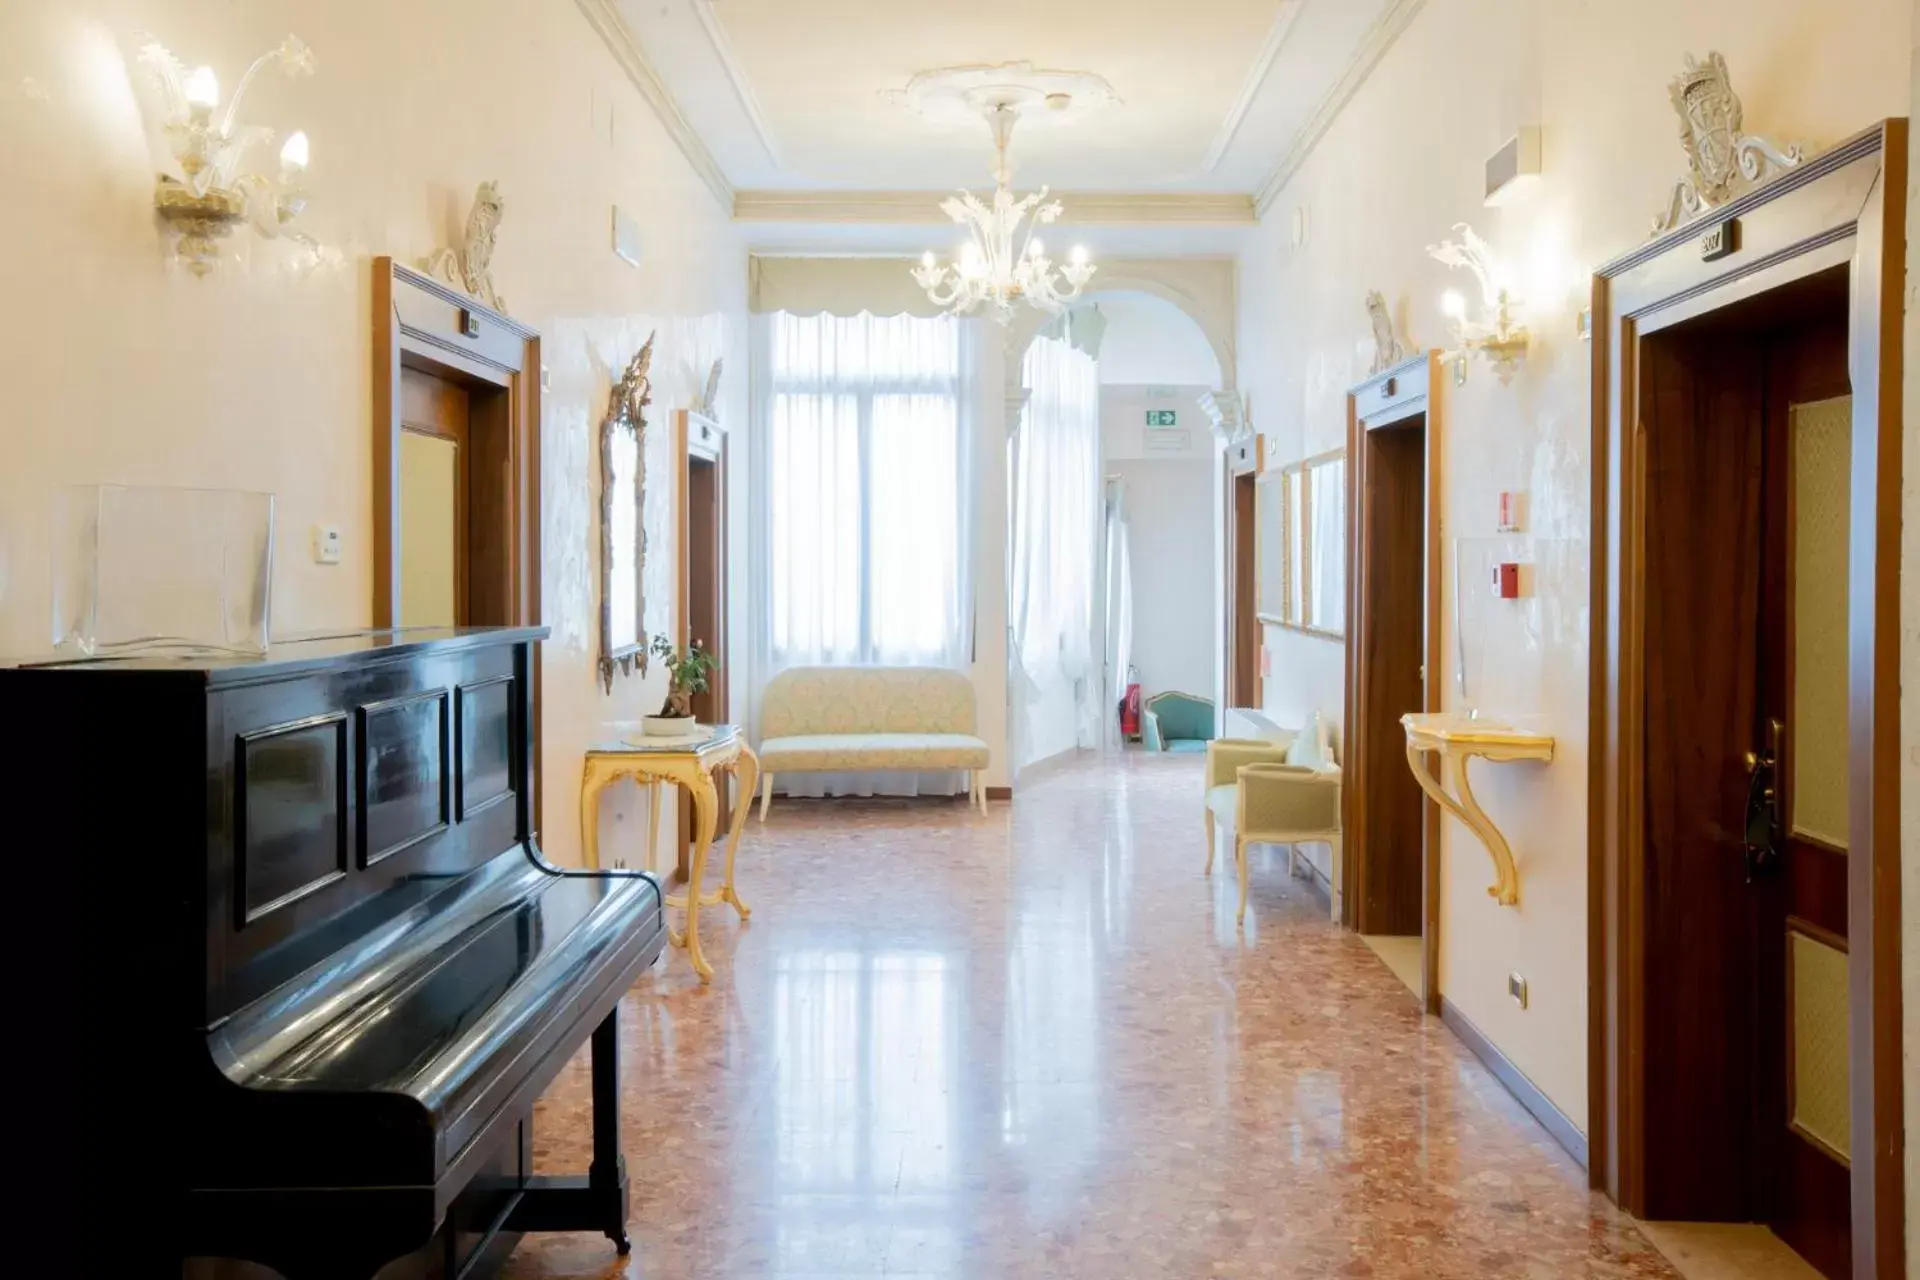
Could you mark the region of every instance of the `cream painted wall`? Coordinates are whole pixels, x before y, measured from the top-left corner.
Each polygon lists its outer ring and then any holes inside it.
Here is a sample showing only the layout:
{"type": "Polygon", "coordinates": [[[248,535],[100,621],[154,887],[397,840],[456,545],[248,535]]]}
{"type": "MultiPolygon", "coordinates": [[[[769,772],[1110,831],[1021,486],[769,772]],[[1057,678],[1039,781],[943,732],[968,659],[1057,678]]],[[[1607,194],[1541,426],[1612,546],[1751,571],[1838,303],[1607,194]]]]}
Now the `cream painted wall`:
{"type": "MultiPolygon", "coordinates": [[[[0,12],[0,182],[20,197],[0,205],[0,240],[17,248],[7,274],[14,319],[0,348],[9,400],[0,496],[0,652],[46,646],[50,499],[58,485],[99,481],[253,488],[278,494],[274,631],[365,626],[371,618],[371,256],[417,259],[449,240],[478,181],[496,179],[507,202],[494,275],[515,316],[541,329],[552,378],[543,425],[543,609],[554,634],[543,648],[544,846],[561,862],[579,857],[573,802],[585,745],[658,704],[661,680],[624,681],[606,698],[594,678],[597,608],[593,429],[615,370],[656,327],[655,424],[688,398],[714,355],[728,355],[724,417],[743,402],[745,252],[733,228],[574,5],[495,0],[204,5],[182,0],[11,0],[0,12]],[[299,82],[264,73],[247,104],[248,117],[312,135],[311,206],[303,222],[318,251],[235,238],[244,259],[196,281],[163,257],[150,210],[155,166],[126,61],[146,32],[234,84],[248,60],[294,30],[312,47],[319,71],[299,82]],[[628,268],[609,252],[610,209],[617,201],[641,227],[643,265],[628,268]],[[325,521],[344,530],[344,563],[319,567],[309,557],[310,528],[325,521]]],[[[637,796],[626,792],[606,805],[607,839],[639,829],[637,796]]],[[[670,550],[657,569],[671,583],[670,550]]]]}
{"type": "Polygon", "coordinates": [[[1211,458],[1115,459],[1105,469],[1123,480],[1128,517],[1133,607],[1132,663],[1138,668],[1144,696],[1174,690],[1208,697],[1215,681],[1217,659],[1213,650],[1210,620],[1217,610],[1216,585],[1207,570],[1211,563],[1211,490],[1215,470],[1211,458]]]}
{"type": "MultiPolygon", "coordinates": [[[[1524,370],[1505,389],[1480,366],[1451,398],[1443,459],[1446,538],[1492,539],[1500,489],[1527,491],[1532,525],[1511,547],[1536,567],[1537,593],[1485,628],[1487,682],[1473,700],[1491,711],[1535,719],[1560,741],[1551,767],[1486,767],[1476,790],[1513,841],[1521,866],[1521,905],[1504,910],[1486,898],[1490,862],[1468,834],[1450,821],[1443,835],[1441,988],[1576,1124],[1586,1125],[1586,739],[1588,656],[1588,349],[1575,337],[1576,279],[1639,241],[1683,166],[1665,86],[1686,53],[1725,52],[1752,129],[1823,145],[1910,107],[1910,3],[1898,0],[1818,7],[1782,0],[1710,0],[1682,6],[1639,0],[1611,4],[1429,0],[1267,213],[1242,262],[1239,350],[1254,420],[1278,462],[1339,445],[1344,439],[1344,389],[1366,373],[1371,346],[1363,295],[1381,288],[1417,345],[1441,342],[1438,293],[1461,283],[1423,251],[1466,219],[1533,277],[1538,341],[1524,370]],[[1481,207],[1482,161],[1523,123],[1544,128],[1545,178],[1524,201],[1500,211],[1481,207]],[[1509,970],[1529,978],[1532,1007],[1522,1012],[1505,995],[1509,970]],[[1311,235],[1300,250],[1289,247],[1293,210],[1304,206],[1311,235]]],[[[1338,715],[1343,666],[1338,650],[1301,638],[1268,636],[1274,649],[1265,702],[1284,718],[1314,706],[1338,715]]]]}

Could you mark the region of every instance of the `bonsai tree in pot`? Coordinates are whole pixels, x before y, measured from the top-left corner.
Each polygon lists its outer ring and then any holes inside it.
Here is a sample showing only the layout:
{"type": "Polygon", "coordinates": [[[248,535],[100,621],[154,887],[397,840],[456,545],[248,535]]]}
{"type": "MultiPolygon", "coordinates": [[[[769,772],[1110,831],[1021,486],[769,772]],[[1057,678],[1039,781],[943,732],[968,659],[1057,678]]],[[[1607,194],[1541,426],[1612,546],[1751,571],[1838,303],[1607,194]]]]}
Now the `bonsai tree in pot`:
{"type": "Polygon", "coordinates": [[[691,704],[694,695],[709,691],[711,674],[717,669],[718,661],[697,639],[685,648],[676,647],[665,634],[657,634],[651,644],[650,653],[661,660],[669,678],[669,688],[660,713],[646,718],[649,732],[668,734],[690,734],[697,728],[691,704]]]}

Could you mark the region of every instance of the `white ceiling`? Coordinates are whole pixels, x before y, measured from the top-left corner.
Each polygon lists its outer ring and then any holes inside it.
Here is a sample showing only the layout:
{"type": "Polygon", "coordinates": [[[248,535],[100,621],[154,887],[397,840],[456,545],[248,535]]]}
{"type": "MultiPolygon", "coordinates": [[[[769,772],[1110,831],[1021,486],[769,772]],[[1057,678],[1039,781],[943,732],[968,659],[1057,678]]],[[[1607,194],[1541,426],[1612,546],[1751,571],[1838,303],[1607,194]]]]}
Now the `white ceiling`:
{"type": "Polygon", "coordinates": [[[1121,104],[1078,121],[1023,120],[1012,147],[1020,187],[1047,184],[1069,191],[1253,194],[1316,132],[1330,102],[1366,73],[1413,0],[1003,0],[614,0],[614,6],[653,70],[733,189],[744,191],[892,191],[990,185],[990,143],[985,125],[934,124],[891,98],[916,72],[956,64],[1028,61],[1036,67],[1093,72],[1109,81],[1121,104]]]}

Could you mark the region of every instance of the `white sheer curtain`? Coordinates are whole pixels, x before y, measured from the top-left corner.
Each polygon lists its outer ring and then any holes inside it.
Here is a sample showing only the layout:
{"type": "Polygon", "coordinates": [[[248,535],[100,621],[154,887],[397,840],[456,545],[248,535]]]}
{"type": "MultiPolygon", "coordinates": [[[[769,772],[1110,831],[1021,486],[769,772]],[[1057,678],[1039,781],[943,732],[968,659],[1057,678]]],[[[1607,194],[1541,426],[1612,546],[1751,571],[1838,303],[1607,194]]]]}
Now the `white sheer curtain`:
{"type": "MultiPolygon", "coordinates": [[[[969,327],[951,317],[798,315],[776,312],[756,317],[754,512],[757,668],[766,678],[797,665],[920,664],[968,668],[972,645],[970,406],[974,359],[969,327]]],[[[782,777],[790,794],[898,794],[965,790],[959,775],[847,774],[782,777]]],[[[757,729],[758,696],[749,714],[757,729]]]]}
{"type": "Polygon", "coordinates": [[[1012,508],[1011,620],[1016,672],[1016,761],[1022,766],[1074,747],[1097,745],[1099,681],[1092,654],[1093,612],[1101,519],[1098,361],[1061,338],[1043,335],[1032,341],[1023,364],[1023,383],[1030,393],[1014,452],[1010,500],[1012,508]]]}
{"type": "Polygon", "coordinates": [[[1130,533],[1125,503],[1125,483],[1116,476],[1106,481],[1105,536],[1104,678],[1100,710],[1102,747],[1118,751],[1124,744],[1119,721],[1118,703],[1128,684],[1131,657],[1133,603],[1130,555],[1130,533]]]}

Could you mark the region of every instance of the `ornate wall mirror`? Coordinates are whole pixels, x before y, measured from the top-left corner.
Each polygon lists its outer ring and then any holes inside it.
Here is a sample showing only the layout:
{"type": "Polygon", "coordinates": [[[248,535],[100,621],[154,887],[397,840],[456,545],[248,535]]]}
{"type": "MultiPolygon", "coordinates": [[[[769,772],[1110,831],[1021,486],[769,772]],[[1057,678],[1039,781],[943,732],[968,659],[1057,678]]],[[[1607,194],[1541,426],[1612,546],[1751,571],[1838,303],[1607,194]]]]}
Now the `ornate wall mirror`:
{"type": "Polygon", "coordinates": [[[643,624],[646,536],[642,516],[645,487],[645,410],[650,401],[649,373],[655,335],[650,335],[614,385],[600,429],[601,507],[600,599],[601,605],[599,674],[604,689],[610,693],[615,670],[625,675],[646,668],[646,636],[643,624]]]}

